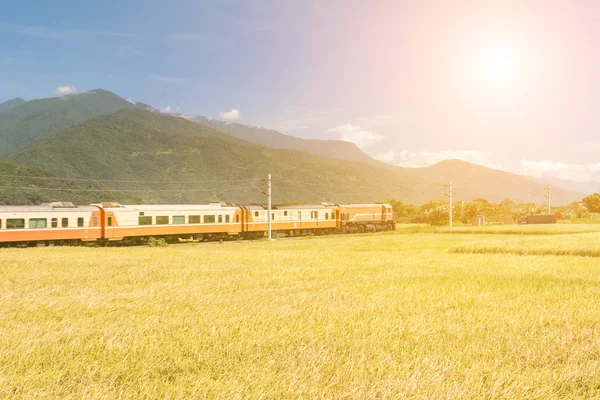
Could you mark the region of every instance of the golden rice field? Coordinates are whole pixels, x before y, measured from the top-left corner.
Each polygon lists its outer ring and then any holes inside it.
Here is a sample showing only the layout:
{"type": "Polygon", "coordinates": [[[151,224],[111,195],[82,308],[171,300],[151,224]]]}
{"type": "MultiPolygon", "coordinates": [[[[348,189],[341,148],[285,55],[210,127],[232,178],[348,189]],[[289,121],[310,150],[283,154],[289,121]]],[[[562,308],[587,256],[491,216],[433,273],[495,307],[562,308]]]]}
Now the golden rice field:
{"type": "Polygon", "coordinates": [[[576,226],[488,228],[457,228],[451,232],[402,226],[397,233],[173,246],[165,247],[0,249],[0,399],[254,399],[311,398],[524,399],[600,398],[600,226],[576,226]]]}

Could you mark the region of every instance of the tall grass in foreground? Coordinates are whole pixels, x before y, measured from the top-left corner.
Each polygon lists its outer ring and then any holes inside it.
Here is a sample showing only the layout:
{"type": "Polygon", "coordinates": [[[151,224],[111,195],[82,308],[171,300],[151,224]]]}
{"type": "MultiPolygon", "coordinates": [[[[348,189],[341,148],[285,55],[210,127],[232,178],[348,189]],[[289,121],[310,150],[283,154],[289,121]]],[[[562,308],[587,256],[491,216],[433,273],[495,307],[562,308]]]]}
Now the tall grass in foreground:
{"type": "MultiPolygon", "coordinates": [[[[349,236],[277,241],[172,246],[165,248],[78,248],[10,249],[0,251],[0,398],[147,399],[220,398],[403,398],[447,399],[470,398],[600,398],[600,266],[597,259],[580,257],[494,255],[450,253],[452,247],[477,244],[484,236],[466,235],[405,234],[349,236]]],[[[530,245],[557,247],[564,239],[592,241],[593,234],[562,236],[519,237],[497,235],[486,240],[534,240],[530,245]]]]}

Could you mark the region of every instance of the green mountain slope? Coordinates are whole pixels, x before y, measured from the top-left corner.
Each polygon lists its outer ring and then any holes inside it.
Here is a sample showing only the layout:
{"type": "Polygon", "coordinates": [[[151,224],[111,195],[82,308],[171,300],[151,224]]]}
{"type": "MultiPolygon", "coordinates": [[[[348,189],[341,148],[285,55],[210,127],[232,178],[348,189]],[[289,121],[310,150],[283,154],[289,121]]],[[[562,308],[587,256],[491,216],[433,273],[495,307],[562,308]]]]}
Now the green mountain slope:
{"type": "MultiPolygon", "coordinates": [[[[365,164],[321,157],[306,152],[271,149],[229,136],[208,127],[179,118],[138,110],[126,109],[111,115],[96,117],[84,123],[63,128],[10,155],[15,160],[20,163],[35,166],[55,175],[76,178],[112,180],[102,185],[139,197],[145,202],[176,202],[193,203],[209,201],[229,201],[241,203],[264,202],[266,197],[254,186],[265,187],[263,180],[270,172],[273,176],[273,201],[324,202],[371,202],[393,197],[414,203],[421,203],[441,196],[439,188],[425,185],[421,178],[365,164]]],[[[121,197],[101,200],[121,201],[121,197]]]]}
{"type": "MultiPolygon", "coordinates": [[[[77,189],[87,182],[83,189],[109,189],[116,192],[87,192],[78,198],[93,201],[125,201],[134,197],[145,202],[172,202],[193,203],[219,200],[244,203],[265,201],[265,197],[255,186],[264,187],[262,180],[269,172],[273,175],[274,201],[314,202],[319,201],[346,202],[369,202],[392,198],[419,205],[433,199],[444,199],[445,184],[453,180],[455,200],[469,200],[480,196],[494,202],[509,198],[517,202],[544,203],[544,185],[517,175],[455,160],[445,161],[430,167],[418,169],[399,169],[318,156],[304,151],[268,148],[218,131],[208,126],[180,118],[142,110],[131,104],[108,92],[101,91],[99,95],[74,102],[65,115],[85,118],[91,109],[109,111],[116,104],[124,108],[114,114],[97,116],[84,122],[53,131],[6,156],[23,165],[30,165],[51,176],[101,180],[97,182],[69,181],[66,188],[77,189]],[[113,101],[115,97],[123,102],[113,101]]],[[[554,188],[553,204],[558,205],[581,199],[582,193],[554,188]]],[[[0,115],[18,116],[26,105],[30,111],[38,105],[34,100],[0,115]]],[[[80,195],[77,190],[65,191],[53,197],[68,201],[80,195]]],[[[33,114],[36,122],[48,107],[39,107],[43,112],[33,114]]],[[[53,106],[61,109],[70,97],[53,106]]],[[[219,124],[221,128],[237,124],[219,124]]],[[[28,182],[29,186],[35,186],[36,182],[28,182]]],[[[260,130],[241,126],[245,129],[260,130]]]]}
{"type": "MultiPolygon", "coordinates": [[[[499,202],[507,198],[519,203],[533,202],[538,204],[547,201],[544,196],[546,185],[536,181],[505,171],[496,170],[459,160],[445,160],[429,167],[404,170],[426,180],[440,184],[453,183],[455,199],[460,200],[470,200],[476,197],[481,197],[493,202],[499,202]]],[[[580,192],[558,188],[552,188],[552,203],[556,205],[566,204],[580,199],[585,195],[580,192]]]]}
{"type": "Polygon", "coordinates": [[[184,115],[181,116],[185,118],[202,125],[207,126],[232,136],[252,142],[263,146],[280,149],[300,150],[325,157],[358,162],[389,168],[394,168],[374,159],[362,151],[354,144],[349,142],[338,140],[327,140],[305,139],[283,134],[277,131],[258,127],[248,126],[237,123],[228,123],[200,116],[184,115]]]}
{"type": "Polygon", "coordinates": [[[2,112],[10,110],[10,109],[25,103],[27,101],[21,98],[15,98],[2,103],[0,103],[0,112],[2,112]]]}
{"type": "Polygon", "coordinates": [[[54,130],[76,123],[85,121],[97,115],[110,114],[122,109],[139,107],[102,88],[83,93],[54,98],[42,99],[29,101],[11,108],[7,111],[0,113],[0,156],[27,145],[54,130]]]}
{"type": "Polygon", "coordinates": [[[68,181],[55,177],[36,167],[20,165],[12,160],[0,159],[0,205],[35,205],[47,202],[62,201],[68,201],[78,204],[89,204],[99,199],[106,199],[116,196],[134,202],[140,199],[134,196],[128,196],[122,193],[105,190],[95,182],[68,181]]]}

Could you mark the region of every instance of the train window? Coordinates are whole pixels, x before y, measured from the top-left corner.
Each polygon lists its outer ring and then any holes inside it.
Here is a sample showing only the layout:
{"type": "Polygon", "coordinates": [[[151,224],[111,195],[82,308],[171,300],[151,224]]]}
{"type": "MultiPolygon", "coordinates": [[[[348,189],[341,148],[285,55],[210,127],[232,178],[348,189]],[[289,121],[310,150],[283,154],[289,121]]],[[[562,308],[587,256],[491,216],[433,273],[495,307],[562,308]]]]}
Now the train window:
{"type": "Polygon", "coordinates": [[[61,223],[61,227],[65,228],[68,227],[68,218],[62,218],[61,223]]]}
{"type": "Polygon", "coordinates": [[[58,219],[56,218],[52,218],[51,221],[51,227],[53,228],[57,228],[58,226],[58,219]]]}
{"type": "Polygon", "coordinates": [[[259,212],[257,210],[255,213],[255,217],[258,217],[259,216],[259,212]]]}
{"type": "Polygon", "coordinates": [[[327,213],[325,213],[325,218],[323,219],[328,220],[329,218],[329,214],[327,213]]]}
{"type": "Polygon", "coordinates": [[[275,220],[275,213],[272,213],[271,218],[273,220],[275,220]]]}
{"type": "Polygon", "coordinates": [[[108,217],[107,220],[107,226],[111,227],[112,225],[112,217],[108,217]]]}
{"type": "Polygon", "coordinates": [[[79,227],[83,227],[84,225],[84,219],[83,217],[79,217],[77,220],[77,226],[79,227]]]}
{"type": "Polygon", "coordinates": [[[152,216],[140,216],[138,219],[139,226],[140,225],[152,225],[152,216]]]}
{"type": "Polygon", "coordinates": [[[236,223],[239,222],[239,216],[240,218],[239,214],[236,214],[235,217],[235,221],[236,223]]]}
{"type": "Polygon", "coordinates": [[[7,219],[6,222],[6,229],[23,229],[25,226],[25,220],[23,219],[7,219]]]}
{"type": "Polygon", "coordinates": [[[226,215],[225,218],[225,222],[228,223],[230,222],[230,215],[226,215]]]}
{"type": "Polygon", "coordinates": [[[317,219],[318,215],[318,211],[311,211],[311,219],[317,219]]]}
{"type": "Polygon", "coordinates": [[[218,222],[220,223],[224,222],[223,221],[222,215],[218,215],[218,222]]]}
{"type": "Polygon", "coordinates": [[[96,227],[98,226],[98,218],[99,217],[95,216],[93,218],[93,225],[91,226],[96,227]]]}
{"type": "Polygon", "coordinates": [[[139,216],[144,216],[144,212],[139,212],[139,216]]]}
{"type": "Polygon", "coordinates": [[[35,229],[38,228],[46,228],[47,226],[47,219],[43,218],[32,218],[30,219],[29,220],[29,228],[35,229]]]}
{"type": "Polygon", "coordinates": [[[288,216],[288,212],[286,211],[284,211],[284,216],[288,216]]]}
{"type": "Polygon", "coordinates": [[[2,227],[2,219],[0,219],[0,230],[2,227]]]}
{"type": "Polygon", "coordinates": [[[215,223],[216,219],[215,220],[215,215],[205,215],[204,218],[204,223],[215,223]]]}
{"type": "Polygon", "coordinates": [[[197,224],[201,223],[201,216],[197,215],[190,215],[188,218],[188,223],[191,224],[197,224]]]}
{"type": "Polygon", "coordinates": [[[165,225],[169,224],[169,216],[157,216],[156,219],[156,224],[159,225],[165,225]]]}
{"type": "Polygon", "coordinates": [[[301,220],[302,219],[302,215],[301,211],[298,211],[298,220],[301,220]]]}
{"type": "Polygon", "coordinates": [[[185,216],[173,216],[173,224],[185,224],[185,216]]]}

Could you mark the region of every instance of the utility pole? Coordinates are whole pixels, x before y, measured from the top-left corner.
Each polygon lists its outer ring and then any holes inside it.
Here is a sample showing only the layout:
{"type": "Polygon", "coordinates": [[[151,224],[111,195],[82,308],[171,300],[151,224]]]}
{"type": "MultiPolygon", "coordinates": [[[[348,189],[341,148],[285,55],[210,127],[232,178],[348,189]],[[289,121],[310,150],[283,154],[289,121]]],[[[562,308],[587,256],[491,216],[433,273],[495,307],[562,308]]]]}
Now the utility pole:
{"type": "Polygon", "coordinates": [[[268,240],[272,240],[272,228],[271,211],[272,203],[271,205],[272,191],[271,178],[271,174],[268,174],[268,190],[267,194],[268,202],[268,240]]]}
{"type": "Polygon", "coordinates": [[[551,213],[551,187],[549,184],[546,189],[547,193],[548,194],[544,196],[548,199],[547,204],[547,214],[550,215],[551,213]]]}
{"type": "Polygon", "coordinates": [[[450,182],[449,185],[444,185],[449,188],[449,193],[444,195],[450,198],[449,199],[449,228],[453,228],[453,197],[452,186],[452,182],[450,182]]]}

